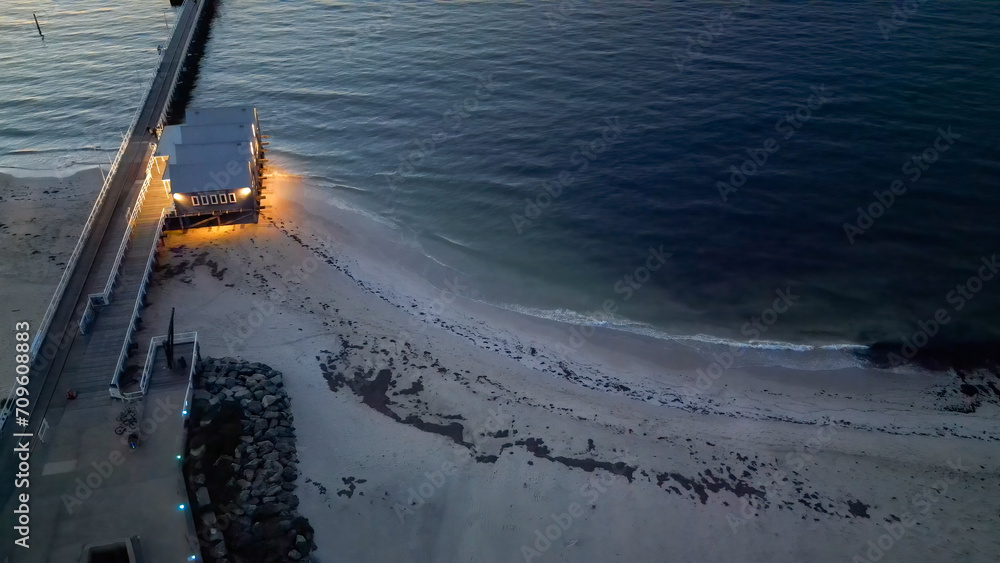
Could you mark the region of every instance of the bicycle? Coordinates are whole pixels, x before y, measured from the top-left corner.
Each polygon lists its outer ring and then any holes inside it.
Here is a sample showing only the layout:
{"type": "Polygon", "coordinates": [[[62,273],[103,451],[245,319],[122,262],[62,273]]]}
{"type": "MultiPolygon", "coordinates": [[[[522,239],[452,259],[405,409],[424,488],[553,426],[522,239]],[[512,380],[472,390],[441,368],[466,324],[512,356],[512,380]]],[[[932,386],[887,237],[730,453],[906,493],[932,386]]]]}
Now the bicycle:
{"type": "Polygon", "coordinates": [[[115,430],[116,435],[122,435],[127,430],[135,430],[138,426],[137,411],[134,406],[127,406],[122,412],[117,415],[116,420],[120,423],[115,430]]]}
{"type": "Polygon", "coordinates": [[[115,432],[116,435],[121,435],[127,430],[133,430],[138,427],[138,423],[136,419],[132,418],[122,422],[121,424],[116,427],[115,432]]]}
{"type": "Polygon", "coordinates": [[[137,415],[137,409],[133,406],[128,406],[120,412],[116,418],[117,421],[122,422],[130,418],[134,419],[137,415]]]}

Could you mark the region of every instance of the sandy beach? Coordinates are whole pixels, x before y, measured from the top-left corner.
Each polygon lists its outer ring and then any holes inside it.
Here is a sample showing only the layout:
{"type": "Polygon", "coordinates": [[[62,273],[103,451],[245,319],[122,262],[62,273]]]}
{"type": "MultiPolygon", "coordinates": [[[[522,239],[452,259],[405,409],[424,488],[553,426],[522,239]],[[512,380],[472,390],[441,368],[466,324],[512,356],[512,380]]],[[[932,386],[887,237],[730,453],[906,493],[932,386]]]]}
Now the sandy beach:
{"type": "MultiPolygon", "coordinates": [[[[0,282],[6,302],[0,310],[0,325],[11,332],[16,322],[29,321],[33,332],[38,327],[60,278],[64,267],[78,240],[84,224],[103,182],[100,170],[94,168],[80,171],[65,177],[16,177],[0,172],[0,282]]],[[[13,376],[0,377],[0,396],[6,397],[12,383],[13,376]]]]}
{"type": "Polygon", "coordinates": [[[293,176],[273,180],[265,219],[260,225],[173,233],[166,238],[145,327],[163,327],[170,307],[177,307],[178,330],[198,330],[205,355],[263,361],[285,372],[299,439],[301,511],[316,528],[317,561],[722,561],[739,552],[743,561],[953,560],[992,561],[1000,542],[990,531],[997,517],[989,499],[998,492],[997,395],[988,391],[996,376],[967,379],[984,390],[968,401],[956,375],[898,374],[854,368],[807,372],[778,368],[719,368],[684,346],[598,329],[579,347],[568,346],[571,328],[465,299],[459,273],[422,267],[405,236],[346,211],[293,176]],[[700,385],[699,374],[721,374],[700,385]],[[957,412],[975,401],[975,413],[957,412]]]}
{"type": "MultiPolygon", "coordinates": [[[[138,340],[165,333],[171,308],[175,308],[177,331],[198,331],[203,355],[261,361],[283,372],[295,419],[301,474],[298,481],[299,509],[316,529],[316,561],[575,561],[994,561],[1000,545],[995,502],[1000,475],[997,423],[1000,418],[995,375],[903,374],[857,368],[807,372],[782,368],[742,369],[725,357],[703,358],[689,346],[600,329],[574,340],[570,326],[529,317],[470,300],[460,273],[422,263],[408,236],[345,210],[293,175],[272,179],[264,219],[257,225],[194,230],[165,237],[138,340]]],[[[59,277],[58,265],[70,252],[94,193],[79,175],[53,185],[77,204],[58,204],[36,190],[47,181],[3,181],[34,188],[4,196],[2,278],[7,295],[24,295],[4,310],[4,316],[39,318],[59,277]]]]}

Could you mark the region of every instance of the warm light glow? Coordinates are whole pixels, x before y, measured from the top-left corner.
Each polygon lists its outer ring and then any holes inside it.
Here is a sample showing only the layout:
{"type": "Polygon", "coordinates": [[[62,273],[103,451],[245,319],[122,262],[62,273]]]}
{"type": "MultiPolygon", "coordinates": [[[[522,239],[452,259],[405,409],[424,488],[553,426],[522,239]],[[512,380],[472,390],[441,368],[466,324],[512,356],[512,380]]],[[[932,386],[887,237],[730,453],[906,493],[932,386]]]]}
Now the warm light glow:
{"type": "Polygon", "coordinates": [[[248,187],[244,187],[239,190],[239,194],[243,197],[248,197],[251,193],[251,189],[248,187]]]}
{"type": "Polygon", "coordinates": [[[183,198],[182,194],[178,193],[174,193],[176,194],[173,194],[173,198],[178,201],[181,201],[183,198]]]}
{"type": "Polygon", "coordinates": [[[286,177],[297,178],[301,175],[289,172],[288,172],[269,162],[265,173],[272,178],[281,178],[286,177]]]}

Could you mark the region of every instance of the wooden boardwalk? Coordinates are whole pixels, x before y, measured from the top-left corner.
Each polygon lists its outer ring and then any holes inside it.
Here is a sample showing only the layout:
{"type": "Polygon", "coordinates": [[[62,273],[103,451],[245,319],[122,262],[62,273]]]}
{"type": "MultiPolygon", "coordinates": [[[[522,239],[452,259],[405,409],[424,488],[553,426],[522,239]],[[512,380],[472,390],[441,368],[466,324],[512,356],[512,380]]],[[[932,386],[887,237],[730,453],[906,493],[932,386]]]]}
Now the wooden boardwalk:
{"type": "MultiPolygon", "coordinates": [[[[109,304],[100,308],[88,334],[77,336],[77,342],[84,347],[82,356],[78,361],[67,365],[63,372],[67,380],[74,382],[74,389],[80,396],[103,395],[107,398],[109,382],[116,371],[119,355],[129,332],[129,327],[145,274],[150,249],[159,243],[158,225],[162,210],[169,205],[169,197],[161,180],[161,175],[154,166],[152,170],[153,179],[147,190],[130,237],[128,249],[122,262],[118,281],[109,304]]],[[[107,246],[97,260],[108,265],[108,276],[113,275],[111,270],[119,249],[107,246]]],[[[84,294],[101,293],[108,278],[96,278],[90,281],[91,285],[85,289],[84,294]]],[[[140,349],[131,357],[140,364],[144,359],[144,348],[138,343],[140,349]]],[[[123,385],[122,391],[137,389],[123,385]]]]}
{"type": "MultiPolygon", "coordinates": [[[[170,463],[181,436],[181,419],[170,417],[175,423],[157,435],[164,445],[153,442],[131,458],[138,466],[114,473],[115,489],[96,492],[82,511],[70,512],[64,506],[67,493],[74,494],[74,478],[86,478],[93,470],[92,463],[104,462],[120,445],[108,424],[116,410],[108,391],[130,324],[151,249],[158,242],[157,223],[169,200],[161,183],[153,182],[149,187],[132,230],[110,303],[100,308],[87,334],[81,334],[79,322],[92,293],[102,293],[112,272],[143,184],[156,137],[150,132],[161,126],[197,27],[208,0],[187,0],[180,9],[176,25],[126,143],[88,236],[84,238],[75,267],[67,273],[65,288],[54,310],[48,332],[33,365],[28,389],[31,400],[30,424],[24,428],[9,419],[0,436],[0,467],[0,527],[12,531],[16,494],[31,492],[31,550],[14,547],[12,538],[0,548],[0,561],[76,561],[86,543],[144,532],[143,544],[151,535],[159,553],[145,553],[147,562],[186,560],[193,551],[190,514],[177,510],[177,500],[186,498],[178,465],[170,463]],[[17,457],[11,453],[16,444],[13,432],[31,432],[31,491],[13,488],[17,457]],[[77,400],[68,402],[65,394],[70,388],[77,392],[77,400]]],[[[137,354],[132,359],[141,363],[145,356],[137,354]]]]}

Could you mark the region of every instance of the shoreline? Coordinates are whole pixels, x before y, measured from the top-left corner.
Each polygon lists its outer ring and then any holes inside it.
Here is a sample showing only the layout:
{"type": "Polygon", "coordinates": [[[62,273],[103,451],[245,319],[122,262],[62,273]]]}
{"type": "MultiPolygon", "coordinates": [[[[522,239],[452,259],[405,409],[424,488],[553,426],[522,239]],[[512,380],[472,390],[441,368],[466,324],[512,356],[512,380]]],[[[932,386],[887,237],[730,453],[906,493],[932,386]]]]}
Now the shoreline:
{"type": "Polygon", "coordinates": [[[729,366],[704,389],[697,388],[699,373],[716,373],[697,350],[608,330],[598,331],[571,358],[561,359],[552,351],[567,327],[444,293],[450,272],[441,267],[422,270],[391,253],[394,246],[407,246],[401,233],[385,247],[373,241],[349,214],[325,211],[296,177],[273,180],[265,218],[259,225],[168,234],[159,262],[139,339],[163,332],[172,306],[177,308],[177,330],[197,330],[205,355],[258,359],[283,372],[295,415],[300,459],[301,512],[316,527],[317,561],[333,560],[333,553],[359,560],[525,560],[525,547],[541,554],[527,560],[654,561],[664,549],[704,561],[742,552],[748,562],[785,559],[788,553],[755,541],[762,534],[802,534],[791,551],[810,560],[834,562],[865,551],[868,538],[878,538],[886,519],[902,518],[915,485],[937,482],[955,459],[971,467],[949,494],[948,517],[921,522],[939,531],[898,543],[899,557],[915,556],[932,547],[957,556],[958,546],[941,544],[940,538],[967,538],[984,554],[998,547],[998,541],[979,539],[969,529],[988,519],[987,508],[977,503],[1000,472],[995,446],[1000,408],[991,394],[971,414],[946,409],[963,403],[959,378],[918,372],[892,375],[863,368],[803,372],[786,368],[729,366]],[[552,524],[551,515],[569,514],[571,502],[582,510],[545,550],[536,533],[552,524]],[[816,544],[805,539],[819,532],[838,540],[816,544]]]}
{"type": "Polygon", "coordinates": [[[137,341],[164,333],[173,307],[178,331],[198,331],[204,357],[231,357],[263,362],[282,373],[296,422],[299,510],[316,528],[317,560],[381,560],[558,561],[561,557],[585,563],[616,560],[659,561],[665,549],[682,559],[719,560],[740,552],[746,561],[774,561],[794,556],[817,561],[848,560],[885,532],[882,525],[913,512],[926,533],[910,535],[893,547],[894,557],[913,558],[932,550],[944,558],[989,561],[1000,540],[975,533],[993,514],[983,502],[1000,473],[997,396],[983,393],[974,412],[956,411],[967,399],[958,375],[888,372],[860,367],[808,371],[766,366],[743,366],[687,346],[600,328],[567,358],[555,346],[567,338],[568,324],[525,316],[455,294],[453,271],[406,258],[407,240],[398,230],[387,242],[369,237],[364,217],[315,205],[318,193],[295,176],[271,179],[268,207],[260,224],[169,233],[159,255],[137,341]],[[933,513],[921,514],[905,500],[951,474],[955,461],[964,467],[933,513]],[[759,541],[779,535],[785,542],[759,541]],[[831,541],[812,541],[820,533],[831,541]]]}
{"type": "Polygon", "coordinates": [[[560,338],[564,356],[578,348],[575,342],[583,341],[585,347],[594,337],[586,333],[609,333],[674,349],[690,348],[698,351],[708,366],[714,354],[728,352],[741,357],[747,366],[776,366],[806,371],[848,368],[892,368],[893,373],[919,373],[930,371],[946,374],[951,370],[973,371],[1000,367],[1000,342],[950,342],[931,338],[910,355],[904,351],[908,341],[840,342],[800,342],[759,340],[745,341],[709,334],[672,334],[661,328],[620,317],[603,320],[594,317],[606,314],[598,306],[586,313],[557,309],[537,309],[517,304],[498,303],[483,295],[469,281],[472,277],[437,260],[424,245],[434,244],[363,209],[339,199],[337,195],[315,187],[305,188],[311,179],[288,175],[286,186],[295,191],[304,208],[304,228],[322,231],[329,227],[315,227],[333,222],[343,226],[333,234],[324,234],[325,238],[350,241],[342,245],[358,267],[366,271],[366,284],[393,295],[398,302],[404,302],[414,293],[429,300],[434,313],[453,309],[452,303],[458,299],[468,304],[467,308],[490,317],[507,316],[527,322],[565,328],[560,338]],[[394,280],[392,285],[379,282],[386,279],[394,280]]]}

